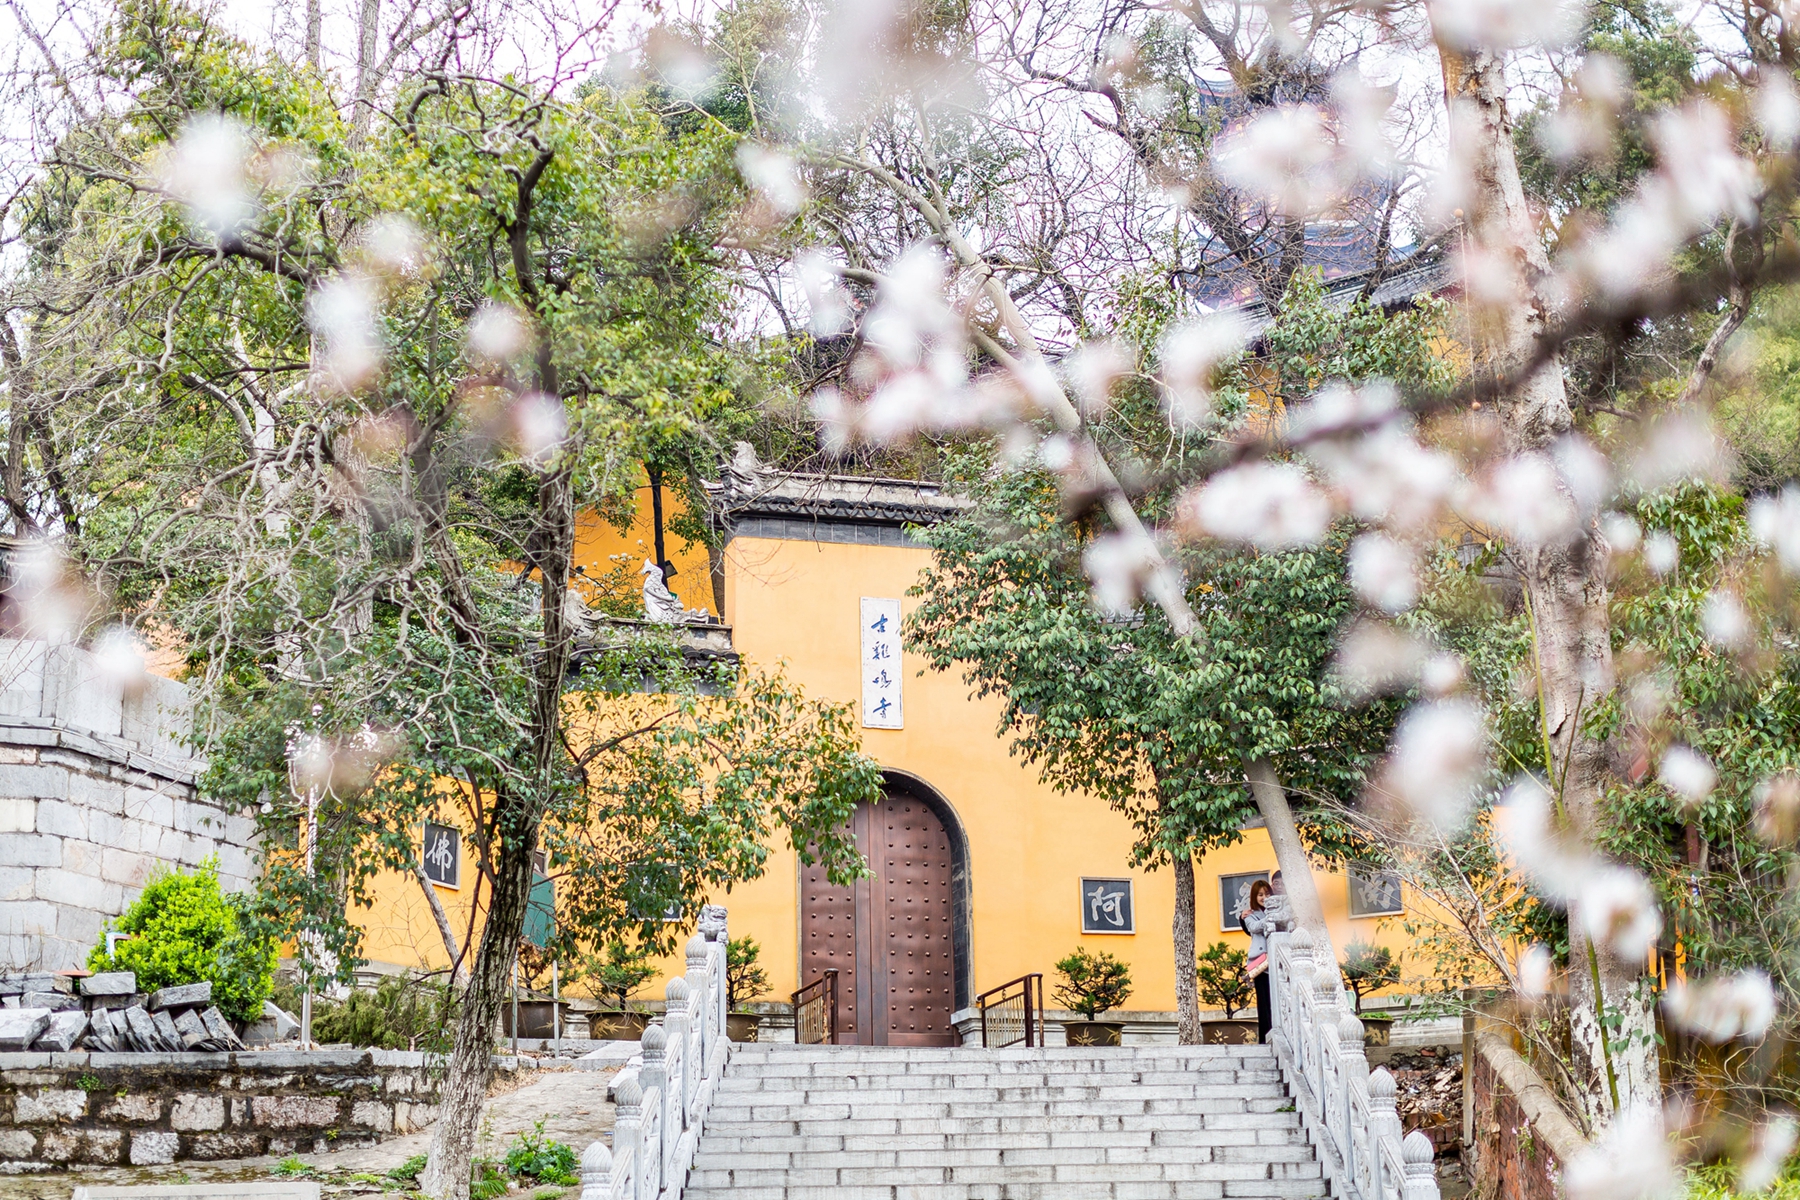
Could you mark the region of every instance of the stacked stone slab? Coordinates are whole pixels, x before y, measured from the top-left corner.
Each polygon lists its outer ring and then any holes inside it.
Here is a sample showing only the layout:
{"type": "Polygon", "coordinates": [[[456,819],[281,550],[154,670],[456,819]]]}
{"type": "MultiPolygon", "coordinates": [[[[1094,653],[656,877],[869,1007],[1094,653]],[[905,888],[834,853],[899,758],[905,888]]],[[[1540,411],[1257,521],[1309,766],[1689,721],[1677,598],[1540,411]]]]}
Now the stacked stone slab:
{"type": "Polygon", "coordinates": [[[194,782],[204,767],[186,744],[192,725],[192,700],[182,683],[151,676],[130,692],[91,655],[73,646],[0,638],[0,969],[59,970],[81,966],[107,920],[125,910],[155,865],[190,867],[216,855],[222,883],[229,891],[247,888],[253,883],[254,822],[200,798],[194,782]]]}
{"type": "Polygon", "coordinates": [[[211,1001],[212,983],[206,982],[164,988],[147,997],[138,992],[135,974],[127,971],[102,973],[79,979],[66,975],[35,974],[0,976],[0,1053],[26,1051],[67,1052],[79,1046],[97,1051],[153,1053],[222,1052],[245,1049],[233,1028],[211,1001]]]}
{"type": "Polygon", "coordinates": [[[987,1200],[1020,1197],[1042,1200],[1314,1200],[1327,1194],[1320,1165],[1304,1135],[1269,1048],[1259,1046],[1006,1049],[770,1046],[739,1045],[711,1108],[684,1196],[689,1200],[987,1200]]]}

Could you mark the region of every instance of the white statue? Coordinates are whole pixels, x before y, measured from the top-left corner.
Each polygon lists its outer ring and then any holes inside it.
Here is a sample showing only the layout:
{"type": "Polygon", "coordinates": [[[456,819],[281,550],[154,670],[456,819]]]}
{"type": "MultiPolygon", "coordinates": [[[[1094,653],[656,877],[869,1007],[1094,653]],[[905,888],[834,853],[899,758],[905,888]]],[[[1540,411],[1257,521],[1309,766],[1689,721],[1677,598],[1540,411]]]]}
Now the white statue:
{"type": "Polygon", "coordinates": [[[644,576],[643,595],[645,619],[652,623],[665,624],[681,624],[686,622],[688,614],[681,601],[670,592],[665,583],[663,572],[655,563],[646,560],[640,573],[644,576]]]}

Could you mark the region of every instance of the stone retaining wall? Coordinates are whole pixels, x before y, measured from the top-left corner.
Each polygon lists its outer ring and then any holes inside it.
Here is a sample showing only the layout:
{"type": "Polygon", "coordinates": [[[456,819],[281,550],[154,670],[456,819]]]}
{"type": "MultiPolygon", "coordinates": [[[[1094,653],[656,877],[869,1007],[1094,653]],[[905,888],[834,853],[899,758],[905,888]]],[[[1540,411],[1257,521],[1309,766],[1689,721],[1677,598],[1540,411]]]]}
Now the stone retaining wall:
{"type": "MultiPolygon", "coordinates": [[[[311,1152],[368,1144],[428,1126],[436,1119],[441,1057],[402,1051],[348,1050],[344,1051],[150,1054],[122,1053],[0,1054],[0,1172],[17,1173],[52,1169],[74,1164],[135,1165],[311,1152]]],[[[501,1059],[502,1070],[517,1067],[513,1060],[501,1059]]]]}
{"type": "Polygon", "coordinates": [[[1469,1094],[1473,1154],[1468,1155],[1471,1179],[1480,1195],[1496,1200],[1560,1200],[1563,1166],[1587,1144],[1578,1129],[1562,1109],[1547,1084],[1500,1033],[1485,1029],[1472,1033],[1470,1054],[1464,1062],[1471,1083],[1469,1094]]]}

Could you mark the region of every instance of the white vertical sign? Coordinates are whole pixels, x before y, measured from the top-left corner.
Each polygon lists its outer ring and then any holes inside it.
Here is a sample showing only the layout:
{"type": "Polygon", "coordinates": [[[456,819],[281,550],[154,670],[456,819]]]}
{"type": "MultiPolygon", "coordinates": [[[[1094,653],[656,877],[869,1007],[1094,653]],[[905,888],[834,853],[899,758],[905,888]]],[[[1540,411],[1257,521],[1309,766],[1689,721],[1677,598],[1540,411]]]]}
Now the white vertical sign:
{"type": "Polygon", "coordinates": [[[899,729],[903,727],[901,672],[900,600],[896,599],[866,598],[861,598],[862,725],[869,728],[899,729]]]}

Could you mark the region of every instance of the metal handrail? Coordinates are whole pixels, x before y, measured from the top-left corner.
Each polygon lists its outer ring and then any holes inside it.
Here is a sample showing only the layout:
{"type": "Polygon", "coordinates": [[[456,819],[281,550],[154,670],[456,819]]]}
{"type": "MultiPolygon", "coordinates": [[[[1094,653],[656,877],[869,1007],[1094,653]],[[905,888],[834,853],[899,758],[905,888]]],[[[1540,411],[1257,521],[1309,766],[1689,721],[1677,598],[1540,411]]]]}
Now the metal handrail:
{"type": "Polygon", "coordinates": [[[791,1001],[794,1013],[796,1044],[836,1044],[837,1033],[838,969],[831,968],[825,970],[820,978],[792,993],[791,1001]]]}
{"type": "Polygon", "coordinates": [[[1027,1048],[1044,1046],[1043,987],[1041,973],[1030,973],[991,989],[977,997],[976,1004],[980,1011],[983,1048],[996,1048],[1017,1044],[1022,1041],[1027,1048]],[[999,1041],[1003,1033],[998,1028],[990,1035],[989,1009],[997,1010],[999,1015],[994,1025],[1007,1027],[1005,1032],[1016,1034],[999,1041]]]}

